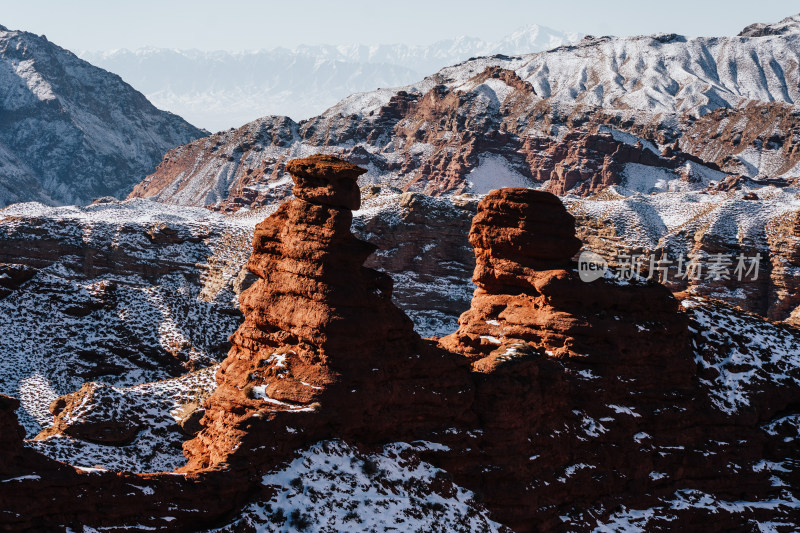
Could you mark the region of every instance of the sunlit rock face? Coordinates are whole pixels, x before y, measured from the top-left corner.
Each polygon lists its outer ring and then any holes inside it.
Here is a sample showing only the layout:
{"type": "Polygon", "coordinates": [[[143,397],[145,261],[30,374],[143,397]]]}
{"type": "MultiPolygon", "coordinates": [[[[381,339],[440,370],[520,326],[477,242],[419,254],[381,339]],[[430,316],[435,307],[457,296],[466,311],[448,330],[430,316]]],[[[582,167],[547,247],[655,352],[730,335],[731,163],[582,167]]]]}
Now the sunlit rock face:
{"type": "MultiPolygon", "coordinates": [[[[475,294],[456,331],[437,342],[422,340],[404,313],[392,303],[392,281],[387,275],[363,266],[376,248],[351,234],[352,208],[361,205],[355,182],[361,168],[326,155],[288,162],[298,174],[296,196],[256,226],[248,267],[257,280],[240,295],[243,320],[231,339],[231,349],[215,374],[216,388],[186,376],[133,387],[111,387],[92,383],[51,403],[54,427],[27,446],[15,418],[16,400],[0,396],[0,454],[0,509],[13,530],[40,530],[66,524],[198,531],[211,522],[231,531],[241,527],[305,527],[316,522],[398,524],[398,517],[429,528],[431,518],[453,530],[542,531],[585,530],[631,524],[649,528],[700,525],[712,532],[748,525],[796,523],[796,407],[800,386],[797,331],[698,297],[676,298],[659,283],[580,278],[573,259],[581,247],[573,218],[554,194],[526,189],[499,189],[479,201],[468,238],[475,251],[475,294]],[[54,438],[86,439],[94,445],[125,449],[134,432],[165,439],[162,423],[171,416],[176,431],[194,433],[186,412],[203,410],[199,433],[182,445],[188,461],[174,471],[148,474],[80,468],[51,460],[35,450],[54,438]],[[341,516],[336,511],[344,492],[365,501],[391,501],[399,511],[377,516],[366,503],[341,516]],[[197,402],[177,392],[196,387],[197,402]],[[149,418],[135,416],[141,408],[154,411],[149,418]],[[141,402],[145,394],[159,396],[159,402],[141,402]],[[368,495],[357,487],[373,483],[368,495]]],[[[62,447],[59,458],[68,462],[80,456],[62,447]]],[[[220,279],[213,275],[203,294],[212,294],[220,279]]],[[[169,242],[179,238],[161,229],[156,238],[169,242]]],[[[407,204],[429,205],[411,194],[407,204]]]]}
{"type": "Polygon", "coordinates": [[[286,203],[256,227],[248,269],[259,278],[240,298],[245,321],[232,337],[233,348],[217,374],[219,386],[206,404],[205,429],[184,447],[190,460],[188,468],[205,468],[224,461],[252,460],[252,453],[267,440],[270,448],[285,453],[315,438],[344,435],[369,441],[402,434],[415,435],[466,410],[471,399],[465,362],[421,340],[407,316],[391,302],[392,280],[388,275],[362,266],[375,247],[351,234],[352,210],[360,206],[360,192],[355,180],[365,170],[336,158],[322,155],[289,162],[288,167],[295,178],[294,199],[286,203]]]}

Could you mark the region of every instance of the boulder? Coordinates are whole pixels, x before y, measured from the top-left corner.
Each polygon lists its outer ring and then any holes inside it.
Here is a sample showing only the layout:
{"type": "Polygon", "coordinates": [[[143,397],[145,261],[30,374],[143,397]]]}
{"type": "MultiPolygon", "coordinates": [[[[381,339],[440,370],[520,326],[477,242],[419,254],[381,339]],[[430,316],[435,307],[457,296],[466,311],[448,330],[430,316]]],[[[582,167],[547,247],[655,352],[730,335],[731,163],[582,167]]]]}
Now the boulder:
{"type": "Polygon", "coordinates": [[[87,382],[76,392],[61,396],[52,402],[49,409],[54,416],[54,424],[38,434],[36,439],[43,439],[55,434],[63,434],[86,441],[104,444],[121,445],[130,443],[143,428],[137,412],[128,408],[125,398],[116,387],[97,382],[87,382]]]}

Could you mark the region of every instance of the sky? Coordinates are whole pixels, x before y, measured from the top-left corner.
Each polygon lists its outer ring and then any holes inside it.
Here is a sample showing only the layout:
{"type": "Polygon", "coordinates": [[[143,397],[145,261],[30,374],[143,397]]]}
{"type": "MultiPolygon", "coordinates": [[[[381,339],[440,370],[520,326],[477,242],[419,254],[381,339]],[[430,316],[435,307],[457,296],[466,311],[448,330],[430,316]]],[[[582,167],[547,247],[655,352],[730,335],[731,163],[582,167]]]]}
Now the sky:
{"type": "Polygon", "coordinates": [[[404,0],[397,2],[374,0],[298,0],[268,1],[242,0],[80,0],[38,1],[0,0],[0,24],[12,29],[19,29],[46,35],[49,40],[74,51],[149,47],[212,50],[249,50],[282,47],[292,48],[302,44],[388,43],[429,44],[439,40],[464,35],[495,41],[527,24],[537,24],[559,30],[595,35],[635,35],[662,32],[698,36],[734,35],[752,22],[774,22],[800,12],[798,1],[770,0],[671,0],[662,2],[621,0],[522,1],[518,0],[404,0]]]}

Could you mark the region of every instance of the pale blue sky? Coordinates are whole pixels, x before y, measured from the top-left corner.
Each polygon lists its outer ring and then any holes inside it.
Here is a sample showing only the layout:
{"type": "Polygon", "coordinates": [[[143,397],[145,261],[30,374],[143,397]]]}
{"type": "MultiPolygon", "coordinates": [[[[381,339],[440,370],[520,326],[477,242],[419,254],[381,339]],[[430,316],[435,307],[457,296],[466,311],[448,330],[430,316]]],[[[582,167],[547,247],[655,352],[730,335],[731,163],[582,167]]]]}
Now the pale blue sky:
{"type": "Polygon", "coordinates": [[[672,0],[659,2],[622,0],[525,1],[513,0],[458,0],[341,1],[299,0],[278,2],[246,0],[101,0],[37,1],[1,0],[0,25],[48,35],[51,41],[73,50],[103,50],[117,48],[159,47],[237,50],[295,46],[299,44],[384,43],[428,44],[437,40],[464,35],[490,40],[498,39],[521,26],[534,23],[562,30],[598,35],[624,35],[672,32],[688,35],[733,35],[752,22],[773,22],[800,11],[800,2],[779,0],[672,0]]]}

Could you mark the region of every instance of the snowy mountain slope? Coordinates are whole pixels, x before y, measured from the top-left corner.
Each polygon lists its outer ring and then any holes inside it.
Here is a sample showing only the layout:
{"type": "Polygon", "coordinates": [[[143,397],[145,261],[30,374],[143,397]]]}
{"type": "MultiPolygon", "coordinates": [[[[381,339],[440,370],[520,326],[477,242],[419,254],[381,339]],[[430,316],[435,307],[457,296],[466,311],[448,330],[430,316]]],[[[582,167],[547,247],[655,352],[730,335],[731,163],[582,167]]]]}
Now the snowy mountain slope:
{"type": "Polygon", "coordinates": [[[264,115],[286,115],[298,120],[317,115],[343,98],[353,93],[408,84],[445,66],[473,57],[494,54],[520,54],[549,49],[581,38],[578,34],[562,32],[531,24],[495,42],[466,37],[439,41],[427,46],[398,44],[388,45],[329,45],[301,46],[292,50],[282,48],[242,52],[155,49],[121,50],[79,53],[81,58],[119,75],[143,93],[158,107],[179,114],[193,123],[214,131],[240,126],[264,115]]]}
{"type": "Polygon", "coordinates": [[[657,183],[667,171],[670,180],[684,180],[687,188],[700,188],[731,173],[757,177],[790,176],[800,162],[800,117],[795,104],[800,94],[800,34],[791,33],[758,37],[688,38],[674,35],[590,39],[537,54],[475,58],[447,68],[412,85],[351,95],[317,117],[297,123],[284,117],[264,117],[245,126],[190,143],[171,152],[155,172],[135,188],[132,197],[149,197],[164,202],[191,205],[211,205],[230,210],[249,205],[265,205],[285,197],[288,191],[283,165],[287,159],[317,152],[335,153],[368,169],[361,183],[388,182],[395,186],[434,195],[484,191],[493,186],[485,178],[474,184],[469,175],[487,161],[504,176],[503,183],[540,184],[559,195],[574,190],[584,195],[621,182],[626,163],[645,165],[638,172],[641,181],[657,183]]]}
{"type": "Polygon", "coordinates": [[[0,206],[22,201],[40,201],[51,204],[87,203],[96,197],[127,194],[134,183],[149,172],[168,149],[201,136],[203,132],[176,116],[156,109],[147,99],[116,76],[91,65],[65,50],[34,34],[0,28],[0,206]]]}

